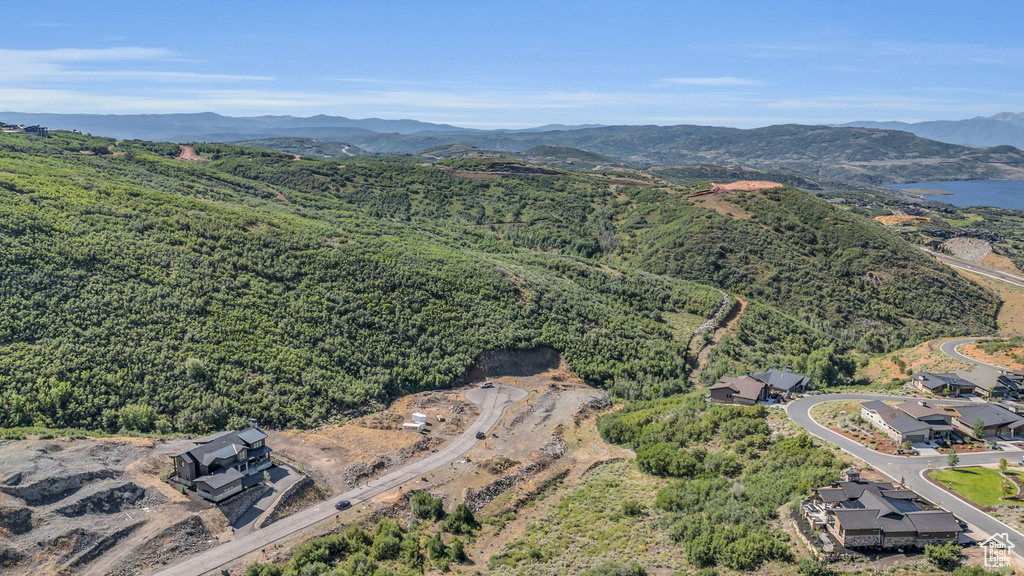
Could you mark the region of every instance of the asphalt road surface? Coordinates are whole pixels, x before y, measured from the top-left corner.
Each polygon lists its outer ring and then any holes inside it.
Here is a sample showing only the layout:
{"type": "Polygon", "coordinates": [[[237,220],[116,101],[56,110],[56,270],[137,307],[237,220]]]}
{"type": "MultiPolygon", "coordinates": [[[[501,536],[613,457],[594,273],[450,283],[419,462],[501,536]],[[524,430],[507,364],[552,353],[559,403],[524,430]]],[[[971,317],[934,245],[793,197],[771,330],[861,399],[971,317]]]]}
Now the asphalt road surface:
{"type": "Polygon", "coordinates": [[[466,398],[480,407],[481,413],[475,422],[460,436],[443,449],[409,465],[324,502],[312,506],[276,522],[271,525],[215,547],[156,573],[155,576],[198,576],[215,572],[220,568],[246,555],[266,547],[339,513],[334,506],[339,500],[349,500],[355,506],[375,496],[418,478],[435,469],[442,467],[470,450],[478,441],[474,435],[479,431],[488,432],[498,421],[507,408],[527,397],[526,391],[513,387],[497,385],[490,389],[475,388],[467,391],[466,398]]]}
{"type": "Polygon", "coordinates": [[[1024,288],[1024,278],[1003,272],[998,270],[962,260],[934,251],[928,249],[922,248],[923,250],[942,262],[950,266],[1005,282],[1020,287],[1024,288]]]}
{"type": "MultiPolygon", "coordinates": [[[[859,394],[825,394],[804,397],[791,402],[785,407],[789,417],[811,434],[835,445],[898,482],[902,481],[922,497],[951,512],[957,517],[969,523],[975,529],[969,535],[979,542],[996,533],[1007,533],[1016,550],[1024,550],[1024,535],[925,479],[923,473],[926,469],[946,466],[946,455],[935,457],[886,455],[870,449],[817,423],[810,417],[810,408],[816,404],[829,401],[860,400],[907,401],[915,398],[859,394]]],[[[960,454],[959,465],[964,466],[997,463],[1001,457],[1011,462],[1019,461],[1024,451],[998,451],[960,454]]],[[[941,404],[977,404],[967,401],[943,400],[941,404]]]]}
{"type": "Polygon", "coordinates": [[[951,340],[940,345],[940,350],[944,353],[958,360],[978,365],[999,368],[1005,368],[1000,366],[982,362],[959,353],[958,348],[960,345],[980,340],[987,340],[990,338],[961,338],[959,339],[951,340]]]}

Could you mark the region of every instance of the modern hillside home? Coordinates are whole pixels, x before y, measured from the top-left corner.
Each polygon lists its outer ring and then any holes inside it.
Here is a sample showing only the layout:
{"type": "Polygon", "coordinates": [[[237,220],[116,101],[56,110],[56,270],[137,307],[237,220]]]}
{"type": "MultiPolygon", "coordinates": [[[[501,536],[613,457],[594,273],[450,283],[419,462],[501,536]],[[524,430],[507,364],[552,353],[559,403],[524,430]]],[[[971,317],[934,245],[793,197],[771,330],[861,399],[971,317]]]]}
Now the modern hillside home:
{"type": "Polygon", "coordinates": [[[744,405],[753,405],[760,401],[764,401],[769,398],[771,387],[766,383],[746,375],[736,378],[724,377],[709,389],[708,401],[715,403],[728,403],[744,405]]]}
{"type": "Polygon", "coordinates": [[[857,469],[849,469],[843,472],[843,480],[818,489],[803,505],[805,515],[811,526],[824,528],[841,545],[848,548],[871,547],[893,548],[906,547],[923,547],[930,544],[956,543],[963,530],[955,517],[947,511],[929,508],[914,491],[895,487],[892,483],[863,480],[857,469]]]}
{"type": "Polygon", "coordinates": [[[219,502],[241,491],[262,481],[262,471],[273,465],[270,458],[271,449],[265,445],[267,435],[257,427],[255,421],[250,421],[250,427],[244,430],[222,432],[194,440],[196,446],[172,455],[175,473],[172,479],[194,489],[203,497],[214,502],[219,502]]]}
{"type": "Polygon", "coordinates": [[[964,379],[956,374],[951,374],[947,373],[937,374],[922,372],[913,375],[912,378],[911,386],[921,391],[931,393],[939,396],[956,397],[975,393],[976,389],[975,384],[964,379]]]}
{"type": "Polygon", "coordinates": [[[1018,398],[1024,388],[1021,383],[1012,372],[987,366],[979,366],[972,370],[962,370],[955,372],[958,376],[976,385],[978,394],[991,399],[1008,398],[1018,398]]]}
{"type": "Polygon", "coordinates": [[[811,381],[809,377],[794,373],[791,367],[787,366],[785,370],[770,369],[766,371],[753,374],[753,378],[766,383],[771,387],[771,391],[783,397],[788,397],[795,393],[803,393],[810,387],[811,381]]]}
{"type": "Polygon", "coordinates": [[[896,443],[902,443],[908,440],[913,443],[926,442],[939,442],[954,439],[954,429],[952,425],[953,414],[923,401],[910,401],[890,406],[878,400],[861,403],[861,415],[892,438],[896,443]]]}
{"type": "Polygon", "coordinates": [[[1024,417],[1001,406],[988,403],[977,405],[955,407],[956,415],[953,420],[953,425],[966,434],[974,436],[973,428],[978,419],[983,423],[984,430],[983,437],[995,437],[1008,440],[1021,436],[1024,431],[1024,417]]]}

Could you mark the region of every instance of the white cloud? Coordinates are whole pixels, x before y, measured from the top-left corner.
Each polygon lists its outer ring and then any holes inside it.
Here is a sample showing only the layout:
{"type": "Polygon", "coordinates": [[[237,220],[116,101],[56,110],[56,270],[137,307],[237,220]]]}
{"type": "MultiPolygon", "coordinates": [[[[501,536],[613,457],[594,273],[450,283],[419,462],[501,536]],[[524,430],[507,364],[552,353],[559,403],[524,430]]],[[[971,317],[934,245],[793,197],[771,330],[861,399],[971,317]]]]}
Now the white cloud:
{"type": "Polygon", "coordinates": [[[748,79],[726,76],[720,77],[688,77],[666,78],[661,81],[676,84],[700,86],[728,86],[759,85],[763,82],[748,79]]]}
{"type": "Polygon", "coordinates": [[[171,59],[176,54],[169,50],[161,48],[127,47],[113,47],[96,49],[70,48],[36,50],[0,49],[0,61],[4,62],[5,66],[10,63],[62,63],[108,61],[171,59]]]}
{"type": "Polygon", "coordinates": [[[162,63],[172,62],[179,64],[185,61],[174,52],[163,48],[123,47],[94,49],[71,48],[35,50],[0,49],[0,83],[53,82],[65,82],[71,80],[98,81],[175,82],[224,82],[273,80],[268,76],[254,76],[227,74],[212,74],[187,71],[117,69],[108,70],[82,69],[83,66],[99,63],[131,62],[162,63]]]}

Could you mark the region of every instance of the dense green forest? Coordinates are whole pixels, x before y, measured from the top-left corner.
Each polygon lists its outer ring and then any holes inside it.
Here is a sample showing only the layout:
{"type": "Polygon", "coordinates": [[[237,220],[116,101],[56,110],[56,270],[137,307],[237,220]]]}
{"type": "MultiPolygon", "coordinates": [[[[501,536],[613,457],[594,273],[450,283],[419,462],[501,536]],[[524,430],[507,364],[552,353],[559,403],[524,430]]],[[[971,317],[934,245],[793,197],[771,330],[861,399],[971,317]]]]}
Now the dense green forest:
{"type": "Polygon", "coordinates": [[[315,164],[230,155],[231,147],[207,145],[198,148],[221,159],[215,166],[231,174],[300,190],[318,190],[317,207],[354,206],[373,216],[420,224],[445,222],[525,248],[587,258],[709,284],[769,304],[830,335],[846,347],[860,346],[866,352],[892,349],[941,334],[956,332],[986,332],[994,328],[996,297],[961,278],[877,224],[788,187],[759,193],[737,193],[723,198],[749,214],[749,218],[738,218],[689,202],[676,188],[642,175],[505,174],[507,162],[499,162],[501,174],[486,174],[495,160],[482,158],[447,161],[442,167],[376,162],[315,164]]]}
{"type": "Polygon", "coordinates": [[[714,353],[712,375],[786,362],[813,372],[823,385],[849,376],[847,350],[883,351],[938,335],[988,331],[993,327],[996,300],[874,224],[790,188],[732,198],[751,218],[737,219],[687,201],[683,189],[641,175],[560,173],[511,161],[449,160],[434,164],[366,156],[343,160],[297,161],[289,154],[224,145],[195,145],[207,163],[176,160],[177,145],[60,134],[45,140],[3,134],[0,141],[0,427],[43,426],[204,431],[237,424],[252,415],[272,426],[306,426],[353,411],[372,409],[400,394],[457,384],[475,356],[485,349],[549,346],[559,350],[582,378],[626,398],[653,398],[682,391],[693,361],[686,352],[693,329],[719,307],[722,288],[753,301],[737,334],[714,353]]]}
{"type": "MultiPolygon", "coordinates": [[[[561,351],[578,374],[597,385],[630,387],[649,397],[682,390],[690,362],[686,355],[688,339],[662,322],[663,313],[709,318],[722,300],[719,291],[638,271],[610,269],[572,257],[519,250],[486,235],[440,227],[420,229],[325,200],[330,209],[316,211],[280,201],[265,184],[159,156],[177,149],[138,143],[122,144],[125,155],[101,154],[111,142],[75,137],[38,141],[6,137],[0,163],[0,363],[0,427],[32,425],[203,431],[234,425],[250,414],[273,426],[307,426],[352,409],[371,409],[402,393],[457,384],[475,355],[486,349],[550,346],[561,351]]],[[[314,191],[302,196],[312,203],[322,195],[314,191]]]]}
{"type": "Polygon", "coordinates": [[[720,566],[735,570],[755,570],[765,562],[794,560],[786,533],[768,526],[782,505],[838,478],[841,464],[829,450],[819,447],[805,434],[773,437],[766,423],[764,407],[744,407],[707,404],[698,392],[658,400],[633,402],[621,410],[601,417],[597,424],[605,440],[636,450],[636,467],[647,473],[675,479],[658,494],[655,505],[670,514],[668,533],[685,549],[687,560],[693,568],[720,566]]]}

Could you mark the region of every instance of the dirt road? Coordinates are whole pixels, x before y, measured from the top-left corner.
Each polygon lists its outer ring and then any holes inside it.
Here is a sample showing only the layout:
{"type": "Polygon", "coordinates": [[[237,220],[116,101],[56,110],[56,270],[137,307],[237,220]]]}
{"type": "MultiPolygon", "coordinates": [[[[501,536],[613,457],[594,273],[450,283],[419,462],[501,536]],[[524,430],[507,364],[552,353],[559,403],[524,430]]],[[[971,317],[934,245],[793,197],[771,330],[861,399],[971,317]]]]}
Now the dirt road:
{"type": "Polygon", "coordinates": [[[199,157],[196,152],[193,146],[183,145],[179,145],[179,153],[176,159],[187,160],[185,161],[203,162],[207,161],[207,159],[199,157]]]}

